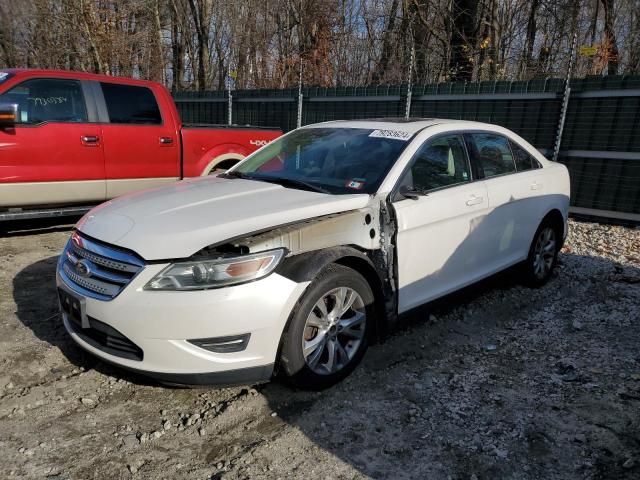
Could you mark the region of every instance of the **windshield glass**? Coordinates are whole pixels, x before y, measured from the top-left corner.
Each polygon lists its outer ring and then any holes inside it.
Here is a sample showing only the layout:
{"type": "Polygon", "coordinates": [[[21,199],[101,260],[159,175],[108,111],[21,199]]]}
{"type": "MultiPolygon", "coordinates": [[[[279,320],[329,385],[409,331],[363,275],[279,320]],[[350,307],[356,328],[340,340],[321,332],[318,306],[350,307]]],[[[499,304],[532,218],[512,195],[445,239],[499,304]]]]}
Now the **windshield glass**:
{"type": "Polygon", "coordinates": [[[276,140],[237,166],[233,171],[236,175],[240,174],[245,178],[271,181],[295,188],[302,188],[306,185],[310,189],[335,194],[364,193],[374,194],[377,189],[409,140],[410,135],[403,132],[384,130],[345,128],[307,128],[298,130],[276,140]]]}

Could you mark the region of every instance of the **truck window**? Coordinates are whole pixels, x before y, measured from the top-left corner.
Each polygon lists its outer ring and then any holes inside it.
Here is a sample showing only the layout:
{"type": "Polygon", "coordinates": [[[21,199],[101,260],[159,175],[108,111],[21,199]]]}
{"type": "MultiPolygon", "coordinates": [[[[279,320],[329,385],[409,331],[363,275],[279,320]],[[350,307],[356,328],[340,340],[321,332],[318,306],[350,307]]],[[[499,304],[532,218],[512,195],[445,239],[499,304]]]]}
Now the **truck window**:
{"type": "Polygon", "coordinates": [[[80,83],[76,80],[58,79],[33,79],[20,83],[0,96],[0,103],[13,103],[19,105],[18,124],[37,124],[47,122],[68,122],[77,123],[88,122],[87,113],[80,83]]]}
{"type": "Polygon", "coordinates": [[[4,82],[10,78],[11,78],[12,74],[9,72],[0,71],[0,84],[4,83],[4,82]]]}
{"type": "Polygon", "coordinates": [[[162,123],[162,117],[157,102],[153,93],[149,88],[134,86],[100,82],[105,99],[110,123],[143,125],[148,124],[157,125],[162,123]]]}

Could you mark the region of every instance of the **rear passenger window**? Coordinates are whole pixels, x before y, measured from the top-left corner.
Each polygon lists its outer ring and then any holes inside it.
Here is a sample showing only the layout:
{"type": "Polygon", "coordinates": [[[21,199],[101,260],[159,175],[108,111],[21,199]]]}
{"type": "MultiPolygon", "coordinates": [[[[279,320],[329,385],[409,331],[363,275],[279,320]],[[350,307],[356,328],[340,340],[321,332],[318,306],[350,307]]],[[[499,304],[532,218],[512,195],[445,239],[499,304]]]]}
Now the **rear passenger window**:
{"type": "Polygon", "coordinates": [[[499,135],[487,133],[470,133],[476,148],[478,161],[478,166],[482,177],[486,178],[515,172],[515,165],[508,139],[499,135]]]}
{"type": "Polygon", "coordinates": [[[18,84],[0,96],[0,102],[18,104],[18,124],[38,124],[46,122],[60,122],[79,123],[88,121],[87,113],[80,83],[76,80],[58,79],[33,79],[18,84]]]}
{"type": "Polygon", "coordinates": [[[471,179],[468,161],[462,138],[458,135],[446,135],[429,141],[420,148],[415,155],[413,165],[403,178],[401,184],[425,191],[437,189],[470,181],[471,179]]]}
{"type": "Polygon", "coordinates": [[[149,88],[101,82],[101,86],[105,99],[110,123],[125,124],[152,124],[156,125],[162,123],[161,114],[157,102],[153,93],[149,88]]]}
{"type": "Polygon", "coordinates": [[[514,142],[510,140],[511,147],[514,157],[517,171],[524,171],[532,169],[540,168],[540,165],[537,160],[524,149],[514,142]]]}

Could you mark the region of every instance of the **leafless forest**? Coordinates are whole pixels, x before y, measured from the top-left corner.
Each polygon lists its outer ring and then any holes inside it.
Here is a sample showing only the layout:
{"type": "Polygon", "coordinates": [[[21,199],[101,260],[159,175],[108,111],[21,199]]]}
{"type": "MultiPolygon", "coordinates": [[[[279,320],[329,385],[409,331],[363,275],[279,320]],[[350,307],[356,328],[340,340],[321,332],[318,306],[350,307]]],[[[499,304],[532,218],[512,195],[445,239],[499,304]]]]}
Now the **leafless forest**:
{"type": "Polygon", "coordinates": [[[326,86],[395,84],[407,82],[413,55],[413,81],[423,83],[449,81],[506,80],[565,75],[574,35],[578,46],[596,46],[577,55],[575,76],[640,73],[640,0],[202,0],[0,0],[0,67],[35,67],[71,69],[160,80],[174,90],[207,90],[224,88],[229,77],[236,88],[281,88],[297,85],[302,65],[304,85],[326,86]]]}

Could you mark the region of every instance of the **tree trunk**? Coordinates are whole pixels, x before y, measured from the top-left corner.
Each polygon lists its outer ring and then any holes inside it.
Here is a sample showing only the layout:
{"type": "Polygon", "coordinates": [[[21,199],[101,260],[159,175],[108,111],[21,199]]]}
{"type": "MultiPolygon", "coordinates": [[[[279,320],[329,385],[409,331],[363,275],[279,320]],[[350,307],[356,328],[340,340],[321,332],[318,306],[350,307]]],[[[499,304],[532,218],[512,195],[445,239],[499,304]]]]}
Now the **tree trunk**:
{"type": "Polygon", "coordinates": [[[205,91],[207,83],[207,65],[209,61],[208,39],[208,17],[206,14],[205,4],[204,0],[190,0],[188,1],[196,31],[198,64],[196,78],[196,89],[205,91]]]}
{"type": "Polygon", "coordinates": [[[525,44],[521,61],[521,66],[520,71],[523,76],[527,78],[531,77],[535,69],[533,55],[534,44],[537,32],[537,24],[536,19],[537,11],[541,0],[532,0],[527,22],[525,44]]]}
{"type": "Polygon", "coordinates": [[[94,73],[104,73],[102,61],[93,33],[93,26],[89,24],[87,19],[89,18],[93,19],[93,12],[89,11],[91,7],[86,5],[85,0],[80,0],[80,9],[81,7],[83,25],[86,38],[89,44],[90,53],[93,60],[93,69],[94,73]]]}
{"type": "Polygon", "coordinates": [[[182,89],[182,82],[184,67],[184,43],[179,21],[179,14],[175,2],[173,2],[171,13],[171,24],[172,70],[172,89],[178,91],[182,89]]]}
{"type": "Polygon", "coordinates": [[[449,69],[451,73],[451,79],[455,81],[471,81],[473,74],[473,47],[476,45],[477,37],[476,19],[478,4],[475,0],[452,0],[452,26],[450,38],[450,42],[451,54],[449,64],[449,69]]]}
{"type": "Polygon", "coordinates": [[[618,71],[618,67],[619,63],[615,32],[613,26],[614,0],[601,0],[604,12],[604,41],[605,53],[608,67],[607,70],[609,75],[616,75],[618,71]]]}
{"type": "Polygon", "coordinates": [[[398,8],[399,0],[393,0],[389,13],[388,21],[384,33],[381,53],[379,62],[372,76],[372,83],[378,84],[384,79],[389,63],[393,51],[392,40],[394,33],[394,29],[398,8]]]}

